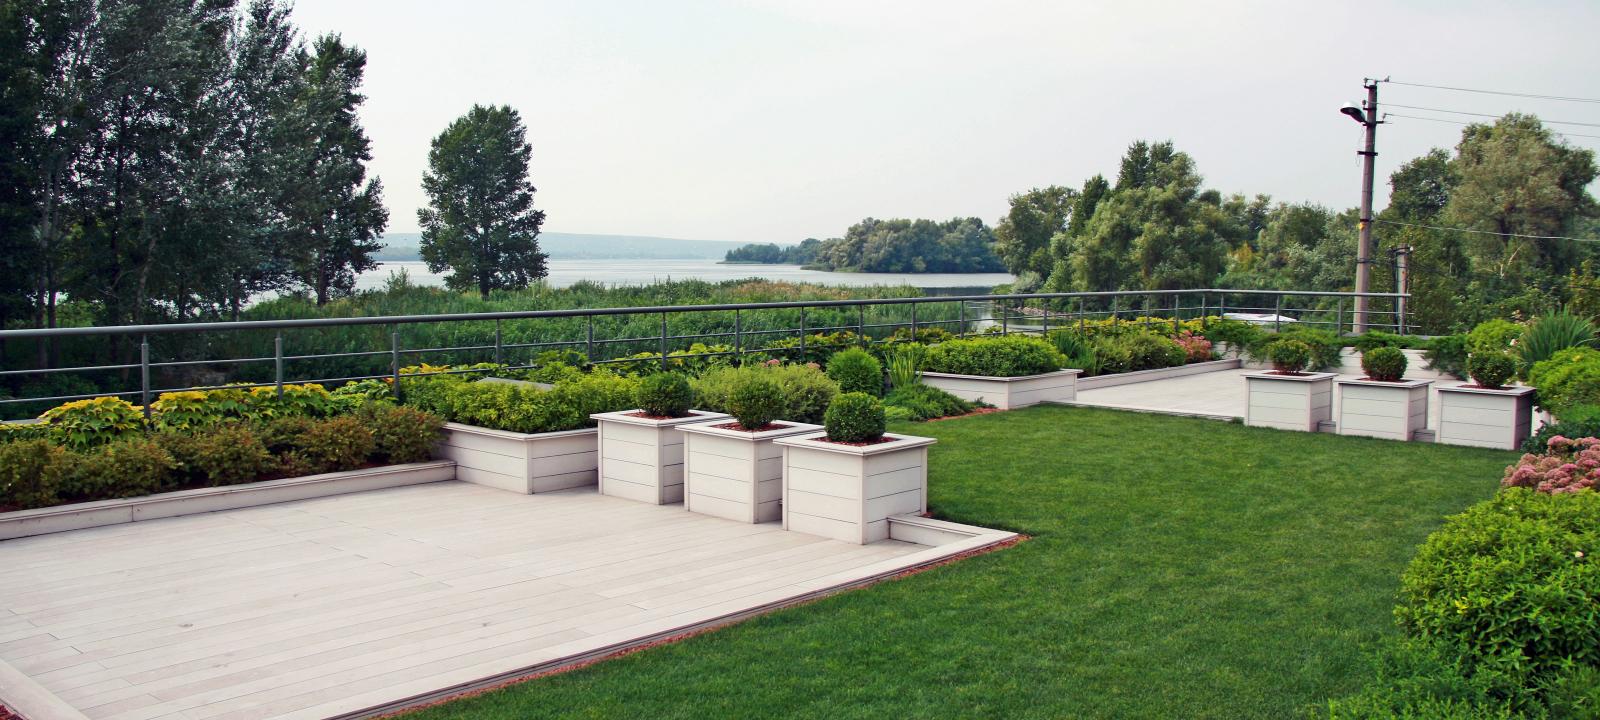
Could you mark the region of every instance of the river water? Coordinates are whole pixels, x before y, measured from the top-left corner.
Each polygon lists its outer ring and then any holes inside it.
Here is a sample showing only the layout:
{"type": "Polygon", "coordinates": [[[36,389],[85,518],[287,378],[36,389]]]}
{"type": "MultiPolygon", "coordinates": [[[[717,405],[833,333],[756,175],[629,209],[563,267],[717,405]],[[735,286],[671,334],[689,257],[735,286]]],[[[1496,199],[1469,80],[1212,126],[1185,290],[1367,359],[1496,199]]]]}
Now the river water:
{"type": "MultiPolygon", "coordinates": [[[[546,280],[552,287],[566,287],[585,279],[609,286],[650,284],[658,281],[693,279],[717,281],[751,278],[848,286],[903,285],[930,289],[947,288],[988,288],[1013,281],[1013,276],[1003,273],[900,274],[896,273],[847,273],[806,270],[797,265],[722,264],[712,260],[670,260],[614,259],[572,260],[553,259],[548,261],[549,274],[546,280]]],[[[413,285],[443,285],[442,275],[428,272],[425,263],[412,261],[384,262],[358,277],[356,289],[375,289],[383,286],[393,272],[404,271],[413,285]]]]}

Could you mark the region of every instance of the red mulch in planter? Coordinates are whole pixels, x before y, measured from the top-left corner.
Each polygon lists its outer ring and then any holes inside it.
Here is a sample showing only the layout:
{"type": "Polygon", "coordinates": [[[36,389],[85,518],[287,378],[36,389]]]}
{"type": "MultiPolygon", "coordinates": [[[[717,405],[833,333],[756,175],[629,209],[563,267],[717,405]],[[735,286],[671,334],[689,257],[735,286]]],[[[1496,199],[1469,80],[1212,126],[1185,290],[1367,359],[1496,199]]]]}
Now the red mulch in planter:
{"type": "Polygon", "coordinates": [[[716,429],[732,430],[751,433],[762,432],[794,427],[794,425],[785,423],[769,423],[754,430],[750,430],[745,428],[736,421],[731,423],[720,424],[711,426],[716,429]]]}
{"type": "Polygon", "coordinates": [[[899,438],[881,437],[875,440],[860,442],[846,442],[834,441],[825,437],[815,438],[816,442],[822,442],[831,444],[855,447],[863,447],[877,445],[899,441],[899,438]]]}
{"type": "Polygon", "coordinates": [[[0,704],[0,720],[23,720],[20,716],[14,713],[4,706],[0,704]]]}
{"type": "MultiPolygon", "coordinates": [[[[682,419],[679,417],[671,416],[653,415],[640,411],[625,413],[626,416],[652,420],[663,420],[682,419]]],[[[681,416],[684,417],[691,417],[692,415],[681,416]]]]}
{"type": "Polygon", "coordinates": [[[1465,384],[1459,387],[1466,389],[1473,389],[1495,391],[1504,391],[1516,389],[1516,386],[1486,386],[1475,383],[1470,384],[1465,384]]]}
{"type": "Polygon", "coordinates": [[[1265,373],[1271,375],[1294,377],[1300,377],[1309,375],[1311,373],[1303,372],[1295,372],[1276,370],[1272,370],[1265,373]]]}

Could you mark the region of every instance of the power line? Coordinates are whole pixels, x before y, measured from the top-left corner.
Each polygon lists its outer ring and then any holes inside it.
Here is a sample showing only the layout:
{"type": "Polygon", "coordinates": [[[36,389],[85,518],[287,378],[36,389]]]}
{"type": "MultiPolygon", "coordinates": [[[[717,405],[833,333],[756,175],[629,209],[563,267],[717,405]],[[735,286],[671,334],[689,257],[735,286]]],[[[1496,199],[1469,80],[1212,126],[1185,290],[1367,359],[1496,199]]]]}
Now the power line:
{"type": "MultiPolygon", "coordinates": [[[[1390,113],[1384,112],[1385,117],[1394,117],[1437,122],[1454,124],[1459,125],[1472,125],[1477,123],[1440,118],[1434,118],[1402,114],[1390,113]]],[[[1552,133],[1566,137],[1591,138],[1600,139],[1600,135],[1591,135],[1572,133],[1567,133],[1556,131],[1551,131],[1552,133]]]]}
{"type": "Polygon", "coordinates": [[[1487,90],[1404,82],[1398,81],[1384,80],[1392,84],[1407,86],[1486,94],[1550,100],[1591,103],[1600,103],[1600,99],[1538,94],[1487,90]]]}
{"type": "MultiPolygon", "coordinates": [[[[1498,118],[1503,116],[1491,114],[1417,106],[1412,106],[1393,103],[1387,103],[1387,107],[1395,107],[1419,110],[1494,118],[1498,118]]],[[[1593,123],[1570,121],[1548,120],[1540,118],[1540,122],[1547,123],[1593,127],[1600,127],[1600,123],[1593,123]]]]}
{"type": "Polygon", "coordinates": [[[1582,242],[1591,242],[1600,243],[1600,238],[1584,238],[1564,236],[1548,236],[1511,233],[1504,233],[1464,228],[1438,226],[1390,221],[1376,218],[1373,222],[1383,224],[1446,231],[1451,231],[1468,233],[1541,240],[1566,240],[1582,242]]]}

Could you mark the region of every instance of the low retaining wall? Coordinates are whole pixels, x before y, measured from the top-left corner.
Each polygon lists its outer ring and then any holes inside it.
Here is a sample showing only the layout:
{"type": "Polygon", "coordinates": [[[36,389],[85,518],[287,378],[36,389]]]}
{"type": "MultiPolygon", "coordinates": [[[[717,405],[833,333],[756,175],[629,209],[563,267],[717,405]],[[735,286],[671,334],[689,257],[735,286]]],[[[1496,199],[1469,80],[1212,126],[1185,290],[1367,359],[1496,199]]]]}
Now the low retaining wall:
{"type": "Polygon", "coordinates": [[[1080,377],[1077,381],[1077,390],[1082,391],[1206,373],[1238,369],[1242,367],[1242,361],[1236,358],[1194,363],[1181,366],[1103,375],[1084,378],[1080,377]]]}
{"type": "Polygon", "coordinates": [[[456,467],[454,461],[438,460],[428,462],[386,466],[350,471],[227,486],[179,491],[140,497],[80,503],[0,514],[0,540],[278,503],[454,479],[456,467]]]}

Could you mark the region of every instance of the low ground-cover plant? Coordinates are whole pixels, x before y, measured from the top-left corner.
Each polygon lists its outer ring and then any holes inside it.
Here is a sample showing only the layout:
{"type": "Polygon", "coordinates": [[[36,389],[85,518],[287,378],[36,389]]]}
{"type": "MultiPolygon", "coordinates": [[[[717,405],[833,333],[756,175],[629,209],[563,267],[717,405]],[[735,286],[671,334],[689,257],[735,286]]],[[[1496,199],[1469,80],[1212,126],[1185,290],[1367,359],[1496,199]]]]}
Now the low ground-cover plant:
{"type": "Polygon", "coordinates": [[[519,383],[474,381],[458,375],[437,375],[426,377],[402,378],[405,404],[454,422],[520,433],[538,433],[577,429],[593,425],[588,416],[595,413],[617,411],[636,407],[635,395],[640,382],[637,378],[617,375],[603,369],[557,381],[552,389],[519,383]]]}
{"type": "Polygon", "coordinates": [[[885,414],[890,421],[924,421],[936,418],[963,415],[973,411],[978,404],[964,400],[938,388],[923,384],[914,384],[892,389],[884,398],[885,414]]]}
{"type": "Polygon", "coordinates": [[[835,353],[827,362],[826,369],[827,375],[832,378],[839,384],[841,392],[863,392],[876,396],[882,395],[884,382],[882,365],[873,355],[860,348],[849,348],[835,353]]]}
{"type": "Polygon", "coordinates": [[[1389,346],[1381,346],[1362,353],[1361,366],[1368,379],[1390,382],[1396,382],[1402,379],[1407,368],[1408,360],[1400,348],[1389,346]]]}
{"type": "Polygon", "coordinates": [[[757,364],[737,368],[731,367],[712,370],[690,381],[696,396],[695,407],[716,412],[731,412],[730,398],[734,388],[746,377],[763,377],[769,379],[779,387],[784,408],[777,419],[807,423],[820,423],[828,406],[839,393],[839,386],[820,369],[806,364],[777,365],[757,364]]]}
{"type": "Polygon", "coordinates": [[[1466,366],[1469,356],[1467,335],[1461,334],[1436,336],[1425,343],[1423,354],[1427,369],[1449,374],[1459,378],[1468,377],[1466,366]]]}
{"type": "Polygon", "coordinates": [[[886,430],[887,422],[883,405],[879,399],[869,394],[856,392],[840,394],[830,405],[824,417],[827,440],[840,443],[870,443],[882,438],[886,430]]]}
{"type": "Polygon", "coordinates": [[[951,340],[931,347],[924,359],[924,370],[934,372],[983,376],[1016,377],[1047,373],[1062,369],[1066,364],[1066,359],[1051,343],[1039,338],[1012,335],[1005,336],[951,340]]]}

